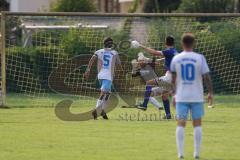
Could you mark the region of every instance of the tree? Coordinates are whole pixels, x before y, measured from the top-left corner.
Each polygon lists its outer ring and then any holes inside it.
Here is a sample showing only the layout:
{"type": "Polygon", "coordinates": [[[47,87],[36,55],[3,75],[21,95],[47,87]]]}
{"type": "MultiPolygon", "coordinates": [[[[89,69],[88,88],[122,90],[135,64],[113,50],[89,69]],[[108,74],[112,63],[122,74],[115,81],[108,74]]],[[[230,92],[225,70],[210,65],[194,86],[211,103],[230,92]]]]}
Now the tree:
{"type": "Polygon", "coordinates": [[[9,4],[10,3],[6,2],[6,0],[0,0],[0,11],[4,11],[9,10],[9,4]]]}
{"type": "Polygon", "coordinates": [[[182,2],[178,10],[179,12],[198,13],[225,13],[234,12],[234,10],[235,0],[182,0],[182,2]]]}
{"type": "Polygon", "coordinates": [[[236,9],[234,9],[236,13],[240,12],[240,0],[235,0],[235,7],[234,8],[236,9]]]}
{"type": "Polygon", "coordinates": [[[92,0],[59,0],[54,4],[53,5],[51,10],[53,11],[60,12],[91,12],[96,11],[96,8],[92,0]]]}
{"type": "Polygon", "coordinates": [[[178,9],[179,5],[181,4],[181,0],[146,0],[144,4],[144,9],[143,7],[144,12],[148,13],[163,12],[167,12],[169,13],[178,9]]]}

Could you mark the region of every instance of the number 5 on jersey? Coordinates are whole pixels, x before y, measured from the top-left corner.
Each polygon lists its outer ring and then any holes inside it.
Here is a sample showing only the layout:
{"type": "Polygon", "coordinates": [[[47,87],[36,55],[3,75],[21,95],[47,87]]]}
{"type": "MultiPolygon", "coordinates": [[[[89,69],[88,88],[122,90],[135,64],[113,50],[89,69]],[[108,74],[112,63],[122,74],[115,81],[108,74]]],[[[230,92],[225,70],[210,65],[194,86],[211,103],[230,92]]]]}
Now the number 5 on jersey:
{"type": "Polygon", "coordinates": [[[108,69],[106,68],[108,68],[110,64],[110,60],[111,56],[107,54],[104,54],[103,58],[104,64],[103,62],[104,68],[108,69]]]}

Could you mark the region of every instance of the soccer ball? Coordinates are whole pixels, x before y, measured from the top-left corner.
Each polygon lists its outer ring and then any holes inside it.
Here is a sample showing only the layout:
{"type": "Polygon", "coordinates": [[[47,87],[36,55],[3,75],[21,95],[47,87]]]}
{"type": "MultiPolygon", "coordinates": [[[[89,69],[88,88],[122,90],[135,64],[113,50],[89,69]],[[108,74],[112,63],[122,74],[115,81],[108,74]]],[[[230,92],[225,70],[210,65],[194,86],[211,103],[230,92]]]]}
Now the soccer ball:
{"type": "Polygon", "coordinates": [[[135,40],[131,42],[131,47],[134,48],[139,48],[140,44],[138,41],[135,40]]]}

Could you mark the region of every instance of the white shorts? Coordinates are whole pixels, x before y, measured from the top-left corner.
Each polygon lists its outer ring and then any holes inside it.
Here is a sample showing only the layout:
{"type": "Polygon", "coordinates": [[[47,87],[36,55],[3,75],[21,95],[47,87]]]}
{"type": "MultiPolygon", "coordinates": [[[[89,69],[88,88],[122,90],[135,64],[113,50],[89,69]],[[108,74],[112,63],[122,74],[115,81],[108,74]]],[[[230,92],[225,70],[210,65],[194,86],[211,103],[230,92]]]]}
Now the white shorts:
{"type": "Polygon", "coordinates": [[[164,76],[159,77],[155,79],[156,84],[158,85],[157,87],[153,87],[152,90],[152,91],[154,95],[154,96],[164,93],[162,92],[171,91],[172,89],[172,85],[171,83],[172,79],[172,75],[170,71],[167,71],[164,76]]]}
{"type": "Polygon", "coordinates": [[[172,75],[170,71],[167,71],[164,76],[158,77],[157,80],[159,84],[159,81],[163,81],[168,83],[171,84],[172,80],[172,75]]]}

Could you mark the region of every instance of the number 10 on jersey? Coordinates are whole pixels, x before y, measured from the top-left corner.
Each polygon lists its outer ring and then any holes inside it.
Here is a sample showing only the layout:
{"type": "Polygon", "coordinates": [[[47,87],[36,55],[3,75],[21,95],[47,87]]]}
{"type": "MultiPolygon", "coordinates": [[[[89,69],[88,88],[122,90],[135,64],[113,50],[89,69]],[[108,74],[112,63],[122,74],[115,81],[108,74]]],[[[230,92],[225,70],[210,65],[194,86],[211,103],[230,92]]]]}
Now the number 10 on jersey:
{"type": "Polygon", "coordinates": [[[187,81],[191,81],[195,80],[195,66],[193,64],[189,63],[185,64],[181,64],[181,74],[182,80],[187,81]]]}

